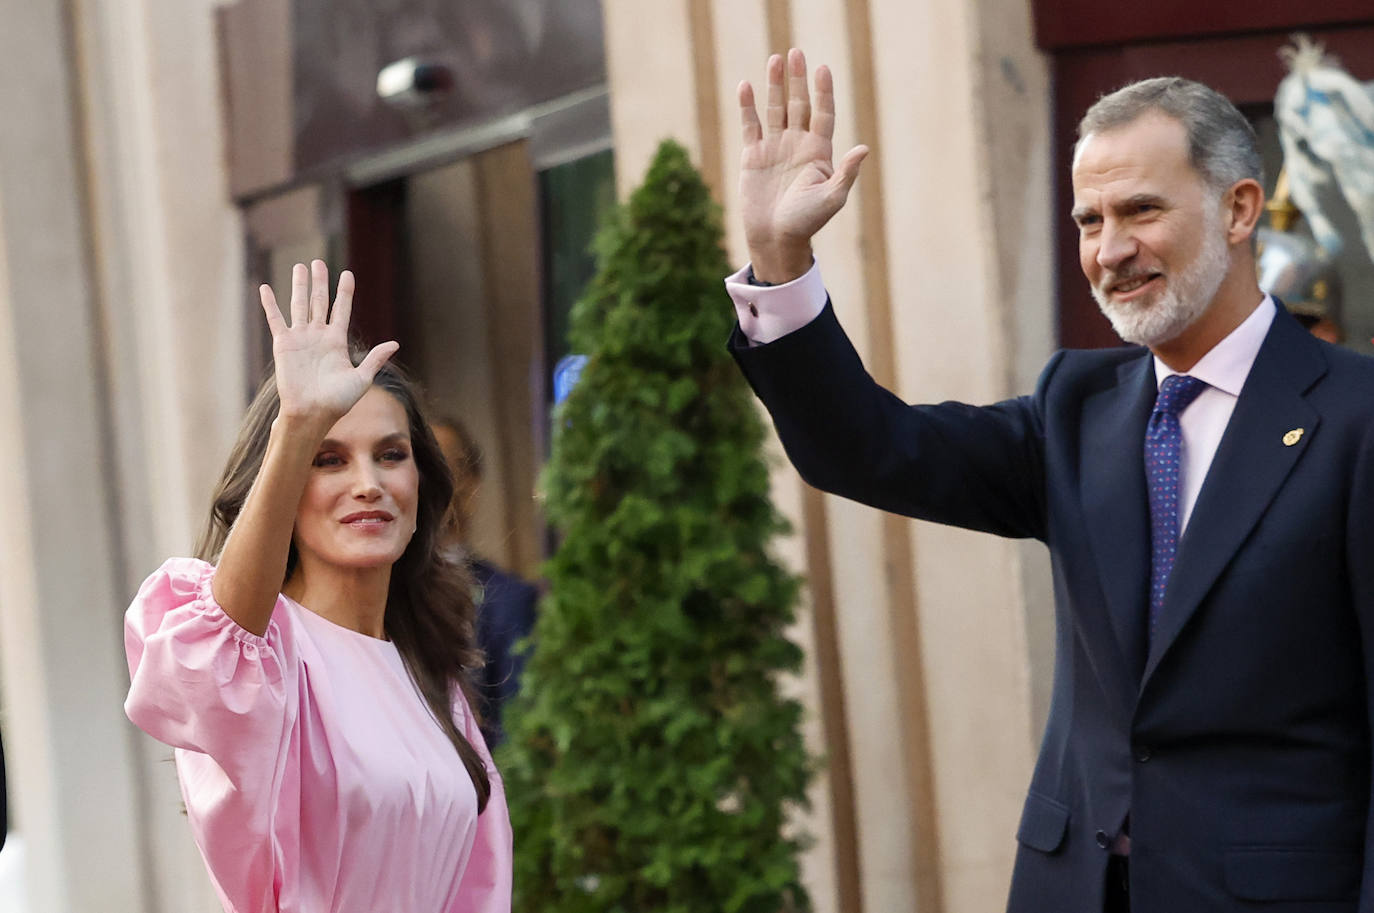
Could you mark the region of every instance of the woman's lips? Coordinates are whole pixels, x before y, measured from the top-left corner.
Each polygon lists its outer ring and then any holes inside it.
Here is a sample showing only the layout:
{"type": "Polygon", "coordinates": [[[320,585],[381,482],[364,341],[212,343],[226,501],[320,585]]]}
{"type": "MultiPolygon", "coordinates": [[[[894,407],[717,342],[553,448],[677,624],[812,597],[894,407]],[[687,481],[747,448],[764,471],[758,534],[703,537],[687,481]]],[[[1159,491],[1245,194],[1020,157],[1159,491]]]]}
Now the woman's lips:
{"type": "Polygon", "coordinates": [[[394,519],[392,515],[383,511],[363,511],[350,514],[341,519],[340,523],[360,528],[364,528],[372,526],[380,526],[390,522],[394,519]]]}

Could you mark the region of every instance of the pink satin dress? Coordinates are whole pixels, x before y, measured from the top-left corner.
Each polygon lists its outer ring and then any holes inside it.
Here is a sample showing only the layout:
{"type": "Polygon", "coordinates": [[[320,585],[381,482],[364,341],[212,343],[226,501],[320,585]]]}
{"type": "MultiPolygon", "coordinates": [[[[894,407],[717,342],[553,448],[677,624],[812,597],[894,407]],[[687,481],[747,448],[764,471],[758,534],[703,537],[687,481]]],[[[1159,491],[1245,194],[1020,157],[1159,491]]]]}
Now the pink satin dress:
{"type": "Polygon", "coordinates": [[[485,761],[493,791],[481,816],[470,776],[411,681],[394,644],[340,627],[280,595],[265,637],[250,633],[227,617],[211,595],[212,565],[192,559],[171,559],[146,580],[126,615],[126,648],[132,682],[125,708],[130,719],[150,735],[172,746],[193,834],[227,913],[510,913],[512,837],[502,782],[462,694],[453,688],[453,719],[485,761]]]}

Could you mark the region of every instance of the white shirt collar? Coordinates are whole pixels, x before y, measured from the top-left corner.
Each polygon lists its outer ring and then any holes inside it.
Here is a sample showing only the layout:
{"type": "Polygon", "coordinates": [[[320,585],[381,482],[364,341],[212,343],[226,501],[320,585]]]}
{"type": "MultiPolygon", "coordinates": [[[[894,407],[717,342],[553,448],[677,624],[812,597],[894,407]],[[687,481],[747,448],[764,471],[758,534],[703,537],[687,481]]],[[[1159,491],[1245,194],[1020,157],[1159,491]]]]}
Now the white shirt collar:
{"type": "MultiPolygon", "coordinates": [[[[1267,296],[1242,323],[1204,355],[1188,373],[1214,388],[1238,397],[1276,314],[1276,306],[1271,296],[1267,296]]],[[[1166,377],[1176,373],[1155,356],[1154,363],[1157,384],[1161,384],[1166,377]]]]}

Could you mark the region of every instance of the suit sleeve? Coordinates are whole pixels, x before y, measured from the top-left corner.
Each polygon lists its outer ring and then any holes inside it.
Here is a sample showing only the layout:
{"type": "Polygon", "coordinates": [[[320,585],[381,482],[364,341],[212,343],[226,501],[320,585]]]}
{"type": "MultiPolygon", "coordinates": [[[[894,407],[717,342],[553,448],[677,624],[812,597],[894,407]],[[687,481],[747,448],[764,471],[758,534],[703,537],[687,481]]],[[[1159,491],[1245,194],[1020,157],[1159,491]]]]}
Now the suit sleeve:
{"type": "Polygon", "coordinates": [[[807,482],[822,490],[903,515],[1010,537],[1046,538],[1043,397],[1059,359],[1052,360],[1041,379],[1038,394],[981,407],[949,402],[933,405],[909,405],[873,381],[837,320],[829,303],[809,325],[767,345],[751,347],[737,327],[730,341],[731,352],[770,414],[790,460],[807,482]]]}

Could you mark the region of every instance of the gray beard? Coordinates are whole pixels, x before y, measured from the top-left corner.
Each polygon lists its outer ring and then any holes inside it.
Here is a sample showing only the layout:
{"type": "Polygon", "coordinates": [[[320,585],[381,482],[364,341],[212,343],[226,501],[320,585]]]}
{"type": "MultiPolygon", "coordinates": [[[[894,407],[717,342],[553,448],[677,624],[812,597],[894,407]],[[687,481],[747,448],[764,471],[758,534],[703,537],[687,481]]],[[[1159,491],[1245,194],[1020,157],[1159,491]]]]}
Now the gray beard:
{"type": "MultiPolygon", "coordinates": [[[[1226,275],[1229,264],[1229,250],[1218,224],[1208,224],[1204,232],[1204,245],[1191,262],[1175,276],[1167,277],[1164,291],[1137,301],[1120,304],[1114,302],[1097,286],[1092,287],[1093,296],[1115,331],[1126,342],[1152,347],[1175,339],[1198,319],[1209,307],[1226,275]]],[[[1126,277],[1118,276],[1111,279],[1114,284],[1126,277]]]]}

